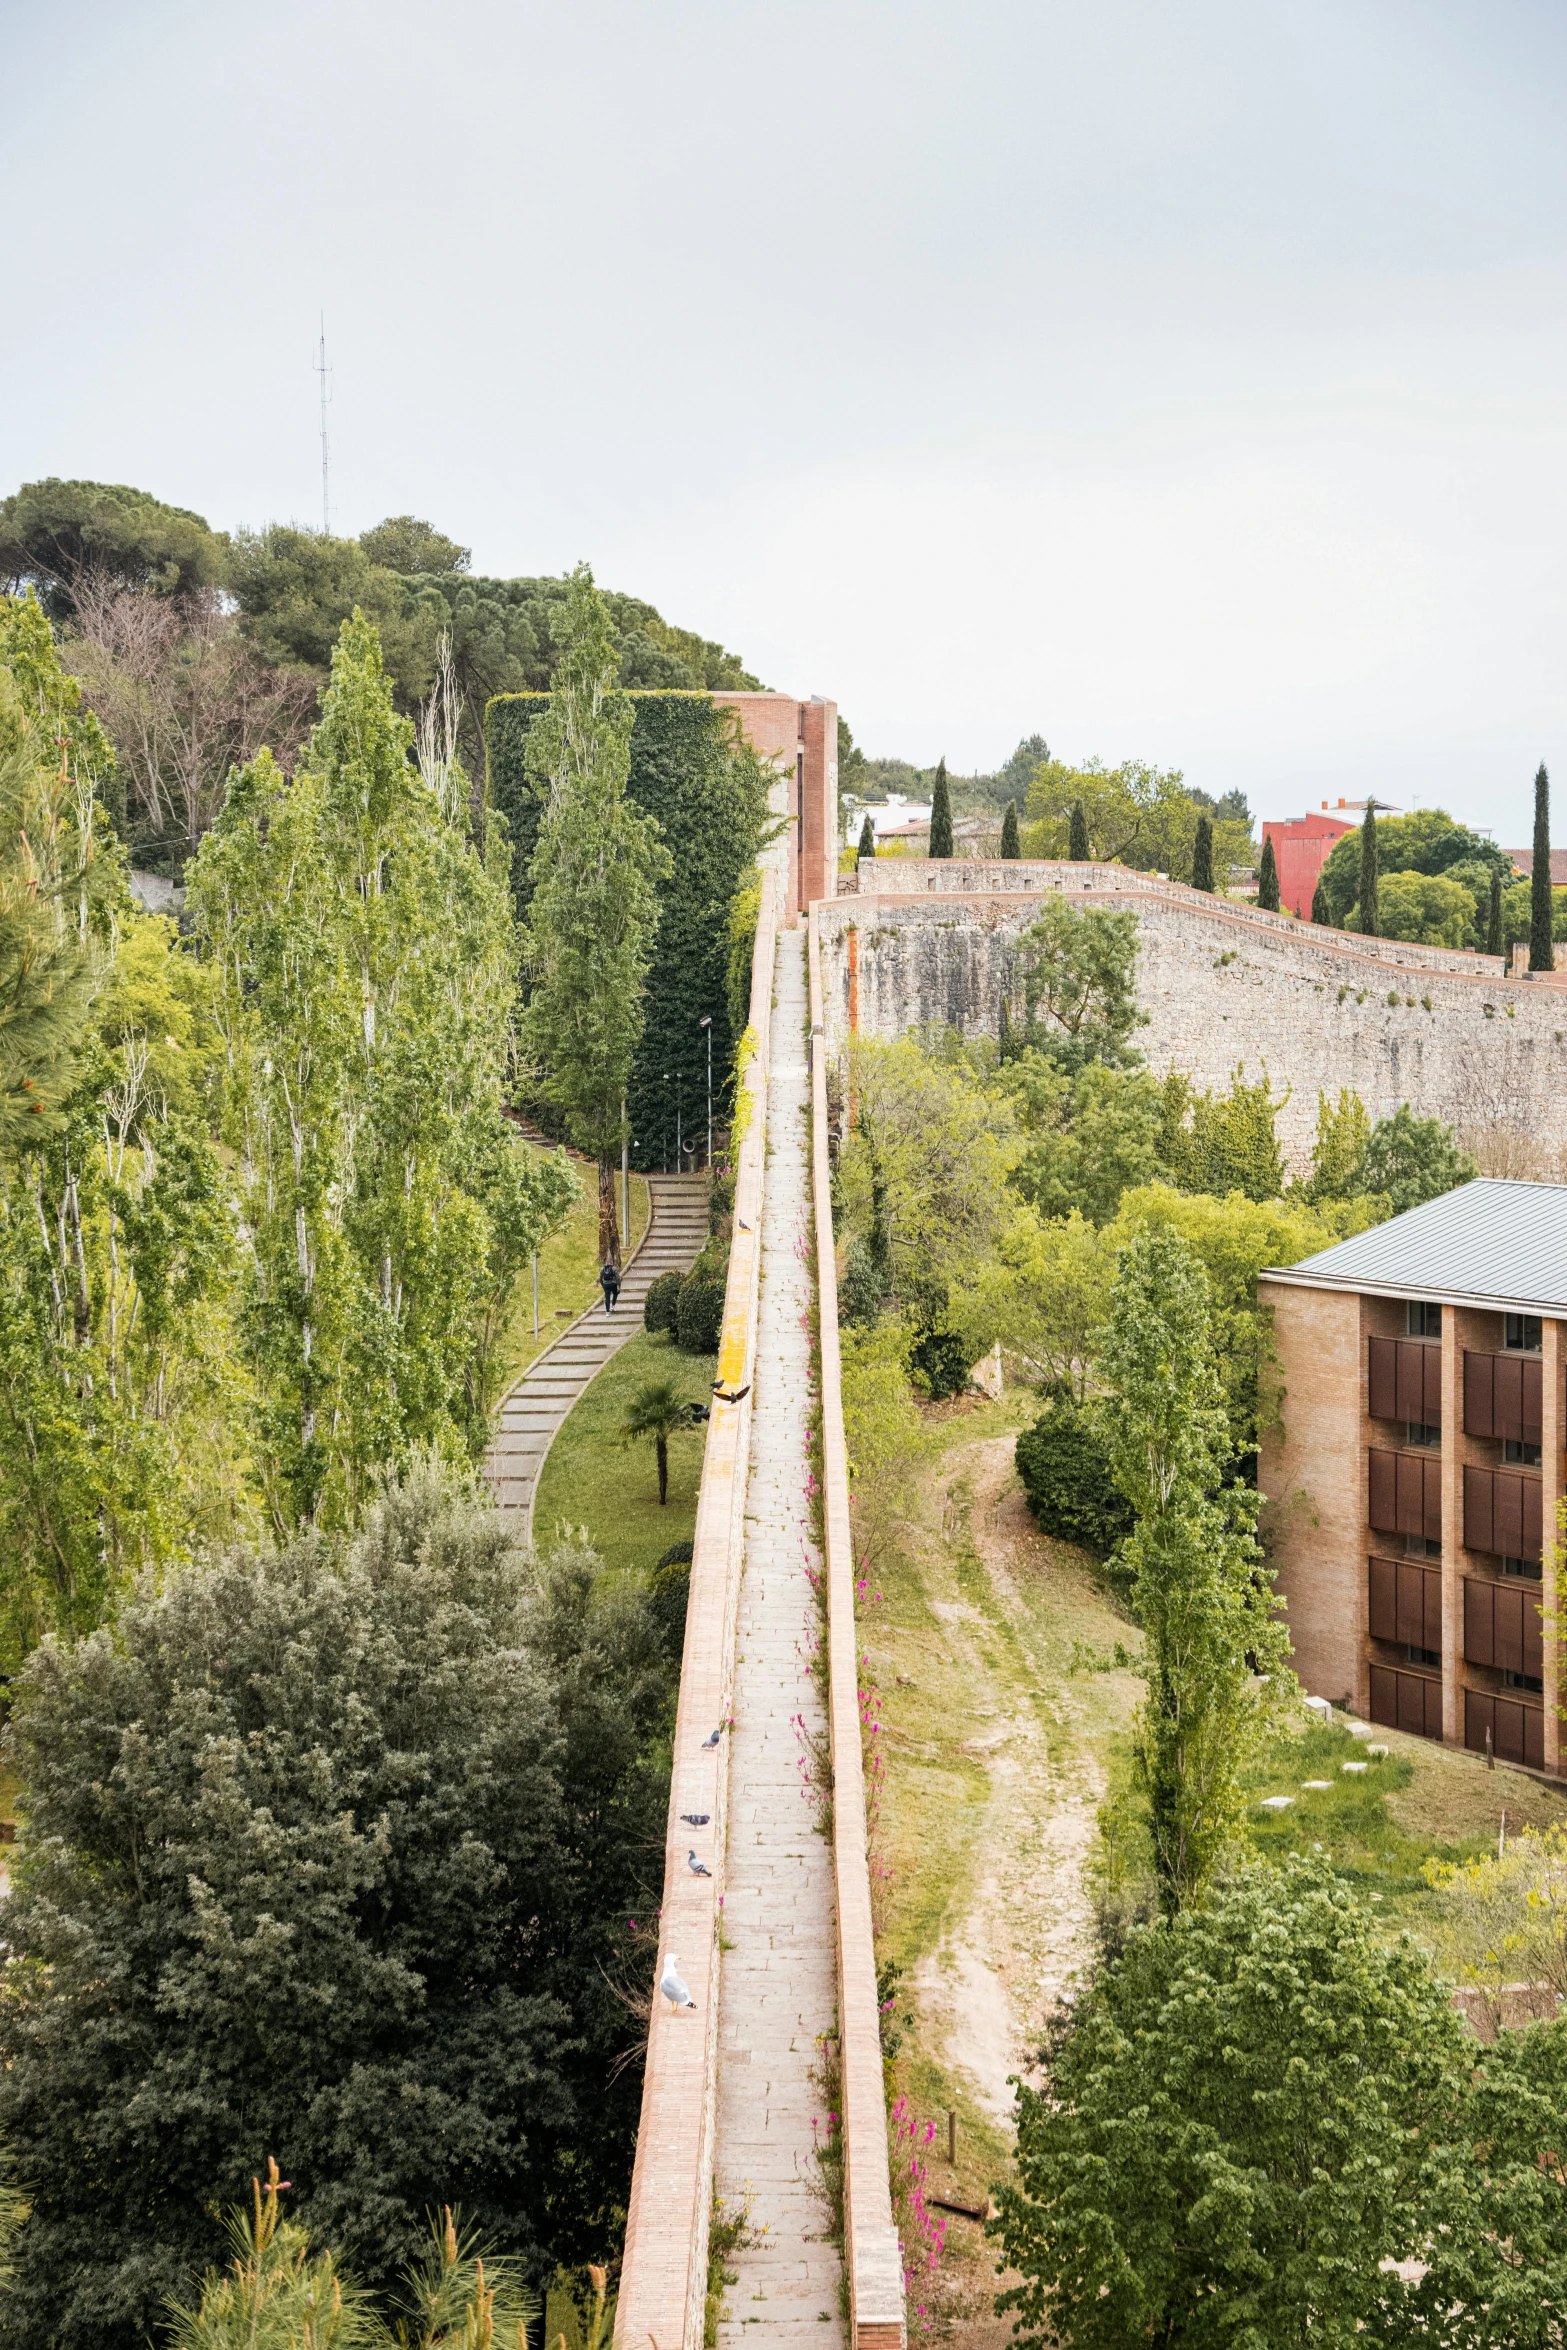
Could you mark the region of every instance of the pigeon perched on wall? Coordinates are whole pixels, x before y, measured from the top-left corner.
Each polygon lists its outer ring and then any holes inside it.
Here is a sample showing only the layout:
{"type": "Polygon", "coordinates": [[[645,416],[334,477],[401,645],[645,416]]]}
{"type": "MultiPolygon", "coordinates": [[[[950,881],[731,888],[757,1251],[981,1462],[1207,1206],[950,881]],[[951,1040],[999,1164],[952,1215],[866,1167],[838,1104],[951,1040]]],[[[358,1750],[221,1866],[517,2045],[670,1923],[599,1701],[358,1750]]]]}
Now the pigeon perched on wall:
{"type": "Polygon", "coordinates": [[[704,1749],[716,1748],[719,1743],[724,1725],[721,1723],[702,1744],[704,1749]]]}
{"type": "Polygon", "coordinates": [[[692,1874],[701,1877],[711,1877],[711,1871],[705,1864],[698,1860],[693,1849],[688,1852],[688,1866],[692,1874]]]}
{"type": "Polygon", "coordinates": [[[694,2009],[694,2001],[688,1987],[678,1972],[676,1955],[672,1952],[666,1955],[659,1986],[659,1992],[670,2001],[673,2010],[694,2009]]]}

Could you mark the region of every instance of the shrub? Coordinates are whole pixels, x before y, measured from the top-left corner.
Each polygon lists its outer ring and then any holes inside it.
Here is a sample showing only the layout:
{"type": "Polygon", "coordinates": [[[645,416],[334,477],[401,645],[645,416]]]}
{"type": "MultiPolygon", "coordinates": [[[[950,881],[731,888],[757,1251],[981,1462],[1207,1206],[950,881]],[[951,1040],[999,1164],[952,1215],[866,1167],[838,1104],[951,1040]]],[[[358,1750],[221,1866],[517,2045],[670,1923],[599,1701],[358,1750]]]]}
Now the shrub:
{"type": "Polygon", "coordinates": [[[678,1301],[684,1277],[680,1272],[669,1272],[658,1277],[650,1286],[644,1304],[644,1328],[651,1333],[667,1332],[674,1335],[677,1324],[678,1301]]]}
{"type": "Polygon", "coordinates": [[[910,1377],[916,1388],[934,1400],[943,1400],[964,1391],[969,1382],[970,1370],[969,1349],[961,1336],[945,1330],[925,1330],[911,1347],[908,1358],[910,1377]]]}
{"type": "Polygon", "coordinates": [[[684,1279],[679,1290],[676,1329],[677,1342],[684,1351],[700,1355],[717,1354],[721,1334],[726,1283],[724,1275],[696,1269],[684,1279]]]}
{"type": "Polygon", "coordinates": [[[841,1322],[869,1326],[876,1321],[886,1294],[886,1283],[874,1252],[865,1240],[857,1237],[850,1243],[843,1276],[839,1285],[839,1313],[841,1322]]]}
{"type": "Polygon", "coordinates": [[[1045,1533],[1078,1545],[1103,1559],[1132,1527],[1132,1511],[1112,1481],[1108,1449],[1098,1409],[1093,1403],[1081,1407],[1060,1394],[1041,1418],[1017,1437],[1016,1463],[1030,1508],[1045,1533]]]}
{"type": "Polygon", "coordinates": [[[658,1561],[648,1586],[648,1607],[663,1640],[667,1652],[677,1669],[682,1658],[694,1544],[683,1542],[669,1548],[658,1561]]]}

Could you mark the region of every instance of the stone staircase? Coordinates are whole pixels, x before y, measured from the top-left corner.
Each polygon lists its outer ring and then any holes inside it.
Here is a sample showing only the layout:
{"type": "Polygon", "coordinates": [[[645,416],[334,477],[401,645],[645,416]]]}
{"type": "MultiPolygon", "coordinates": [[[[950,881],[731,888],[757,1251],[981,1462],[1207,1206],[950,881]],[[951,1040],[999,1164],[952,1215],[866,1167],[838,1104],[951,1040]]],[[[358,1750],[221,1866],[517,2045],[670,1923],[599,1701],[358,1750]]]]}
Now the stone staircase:
{"type": "Polygon", "coordinates": [[[484,1473],[500,1509],[522,1512],[524,1540],[531,1541],[533,1500],[553,1436],[594,1376],[618,1349],[642,1327],[642,1311],[650,1285],[665,1272],[689,1270],[708,1235],[706,1175],[649,1175],[650,1223],[641,1243],[625,1265],[618,1307],[607,1315],[601,1300],[571,1324],[529,1366],[498,1407],[495,1434],[484,1462],[484,1473]]]}

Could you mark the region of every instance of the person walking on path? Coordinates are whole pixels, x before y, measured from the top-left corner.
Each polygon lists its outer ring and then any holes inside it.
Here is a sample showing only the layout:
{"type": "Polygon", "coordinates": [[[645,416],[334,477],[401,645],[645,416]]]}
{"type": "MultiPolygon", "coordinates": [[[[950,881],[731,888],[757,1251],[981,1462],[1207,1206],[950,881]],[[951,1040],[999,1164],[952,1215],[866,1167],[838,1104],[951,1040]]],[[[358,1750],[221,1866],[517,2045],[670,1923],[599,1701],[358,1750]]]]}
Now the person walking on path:
{"type": "Polygon", "coordinates": [[[606,1312],[612,1312],[616,1305],[621,1285],[620,1269],[611,1261],[606,1259],[599,1272],[598,1279],[603,1291],[606,1312]]]}

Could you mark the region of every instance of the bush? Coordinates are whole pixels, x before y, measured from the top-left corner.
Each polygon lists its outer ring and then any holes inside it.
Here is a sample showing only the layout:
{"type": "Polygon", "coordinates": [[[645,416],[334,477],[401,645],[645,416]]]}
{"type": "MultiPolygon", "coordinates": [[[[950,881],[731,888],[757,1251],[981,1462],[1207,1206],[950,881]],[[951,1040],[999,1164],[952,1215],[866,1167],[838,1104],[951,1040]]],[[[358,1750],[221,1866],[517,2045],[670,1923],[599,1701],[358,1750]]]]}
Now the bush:
{"type": "Polygon", "coordinates": [[[1055,1399],[1045,1414],[1016,1439],[1016,1463],[1030,1508],[1044,1532],[1105,1558],[1131,1529],[1132,1509],[1112,1481],[1108,1449],[1099,1413],[1094,1405],[1078,1406],[1064,1394],[1055,1399]]]}
{"type": "Polygon", "coordinates": [[[648,1607],[663,1640],[667,1652],[678,1673],[682,1657],[688,1604],[693,1543],[685,1542],[672,1546],[658,1561],[648,1586],[648,1607]]]}
{"type": "Polygon", "coordinates": [[[684,1277],[680,1272],[671,1272],[660,1276],[650,1285],[644,1304],[644,1328],[651,1333],[667,1332],[674,1335],[677,1324],[678,1301],[684,1277]]]}
{"type": "Polygon", "coordinates": [[[865,1240],[857,1238],[850,1243],[843,1276],[839,1285],[839,1315],[842,1322],[868,1327],[876,1321],[886,1294],[886,1282],[873,1251],[865,1240]]]}
{"type": "Polygon", "coordinates": [[[969,1385],[970,1371],[969,1352],[964,1340],[956,1334],[942,1330],[923,1331],[910,1349],[908,1358],[910,1377],[916,1388],[934,1400],[943,1400],[961,1392],[969,1385]]]}
{"type": "Polygon", "coordinates": [[[715,1355],[718,1350],[722,1326],[726,1283],[723,1276],[704,1271],[693,1271],[682,1283],[679,1291],[676,1329],[677,1343],[686,1352],[699,1355],[715,1355]]]}
{"type": "Polygon", "coordinates": [[[592,1552],[568,1547],[539,1565],[515,1553],[506,1520],[424,1472],[384,1499],[353,1543],[305,1537],[273,1557],[236,1556],[141,1587],[107,1629],[72,1647],[46,1640],[18,1679],[9,1750],[26,1786],[26,1820],[6,1914],[7,1961],[0,2010],[0,2141],[28,2212],[10,2248],[15,2275],[0,2303],[0,2341],[34,2350],[115,2350],[153,2335],[170,2294],[188,2302],[204,2268],[226,2257],[221,2214],[276,2155],[293,2184],[290,2210],[370,2289],[385,2289],[424,2242],[427,2212],[458,2204],[501,2252],[538,2269],[607,2254],[627,2189],[640,2097],[635,2025],[611,1984],[634,1950],[626,1921],[653,1898],[665,1819],[671,1676],[661,1630],[644,1594],[604,1586],[592,1552]]]}

